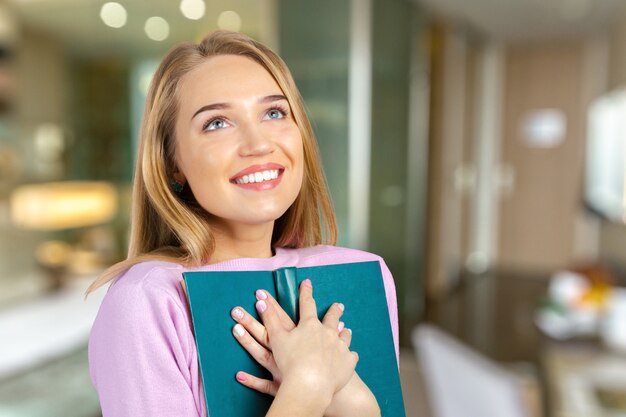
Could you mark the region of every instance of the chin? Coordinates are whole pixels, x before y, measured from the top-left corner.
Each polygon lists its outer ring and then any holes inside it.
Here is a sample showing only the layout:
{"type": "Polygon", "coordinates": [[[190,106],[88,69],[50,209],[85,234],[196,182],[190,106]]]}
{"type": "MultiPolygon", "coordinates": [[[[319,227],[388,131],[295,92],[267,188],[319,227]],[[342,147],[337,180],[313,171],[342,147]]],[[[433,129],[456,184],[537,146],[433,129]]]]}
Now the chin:
{"type": "Polygon", "coordinates": [[[263,224],[276,221],[284,214],[286,210],[281,212],[267,213],[255,213],[255,215],[248,217],[246,223],[255,225],[259,224],[263,224]]]}

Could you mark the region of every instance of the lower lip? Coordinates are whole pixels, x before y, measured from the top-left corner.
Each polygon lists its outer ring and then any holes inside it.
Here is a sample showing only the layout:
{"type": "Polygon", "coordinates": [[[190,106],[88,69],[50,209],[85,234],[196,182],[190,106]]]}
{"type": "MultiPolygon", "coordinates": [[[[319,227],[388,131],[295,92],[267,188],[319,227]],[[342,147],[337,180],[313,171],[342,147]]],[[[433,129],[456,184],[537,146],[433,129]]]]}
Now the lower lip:
{"type": "Polygon", "coordinates": [[[245,189],[251,190],[258,191],[263,191],[272,189],[278,186],[282,179],[283,172],[281,171],[276,179],[274,179],[257,183],[252,183],[242,184],[234,183],[232,184],[245,189]]]}

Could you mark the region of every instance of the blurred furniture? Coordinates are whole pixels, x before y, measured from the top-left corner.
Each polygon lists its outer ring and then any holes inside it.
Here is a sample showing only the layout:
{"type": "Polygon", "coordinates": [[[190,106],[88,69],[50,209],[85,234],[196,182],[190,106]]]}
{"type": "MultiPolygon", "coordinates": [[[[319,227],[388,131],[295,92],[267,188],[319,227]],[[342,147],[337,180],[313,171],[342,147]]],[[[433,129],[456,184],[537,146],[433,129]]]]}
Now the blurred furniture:
{"type": "Polygon", "coordinates": [[[556,342],[547,344],[544,349],[543,357],[544,367],[551,394],[550,399],[550,410],[558,410],[559,415],[571,417],[622,417],[626,415],[626,356],[605,349],[595,341],[556,342]]]}
{"type": "Polygon", "coordinates": [[[89,377],[86,353],[86,345],[90,329],[106,289],[93,292],[85,301],[83,292],[94,277],[90,277],[74,281],[55,293],[50,293],[27,302],[0,309],[0,397],[0,417],[33,417],[37,416],[58,417],[82,417],[99,415],[98,399],[89,377]]]}
{"type": "Polygon", "coordinates": [[[436,299],[428,299],[426,306],[426,320],[440,327],[482,354],[499,363],[525,363],[529,366],[536,367],[540,366],[541,346],[545,338],[534,324],[534,311],[547,292],[549,275],[502,271],[495,271],[479,275],[465,274],[458,280],[459,285],[443,297],[436,299]]]}
{"type": "Polygon", "coordinates": [[[85,345],[105,291],[99,291],[92,294],[85,300],[84,292],[88,285],[96,277],[88,277],[74,282],[56,293],[50,294],[0,310],[0,334],[3,341],[0,345],[0,380],[63,356],[85,345]]]}
{"type": "Polygon", "coordinates": [[[575,338],[565,341],[556,341],[542,334],[534,323],[535,312],[547,292],[550,275],[503,271],[496,271],[487,274],[463,276],[459,281],[460,285],[438,300],[428,300],[426,317],[428,321],[438,326],[476,352],[505,367],[537,378],[541,394],[543,415],[547,417],[610,417],[626,415],[626,411],[620,411],[620,402],[625,402],[626,378],[615,380],[607,370],[614,369],[626,376],[626,355],[614,353],[604,347],[597,338],[575,338]]]}
{"type": "Polygon", "coordinates": [[[98,398],[94,389],[91,384],[87,366],[87,349],[83,347],[55,360],[0,382],[0,416],[5,417],[101,417],[101,413],[98,398]]]}
{"type": "Polygon", "coordinates": [[[451,336],[436,326],[424,324],[414,329],[412,336],[412,342],[418,357],[433,417],[528,417],[536,415],[536,402],[530,394],[536,394],[535,384],[500,366],[451,336]]]}

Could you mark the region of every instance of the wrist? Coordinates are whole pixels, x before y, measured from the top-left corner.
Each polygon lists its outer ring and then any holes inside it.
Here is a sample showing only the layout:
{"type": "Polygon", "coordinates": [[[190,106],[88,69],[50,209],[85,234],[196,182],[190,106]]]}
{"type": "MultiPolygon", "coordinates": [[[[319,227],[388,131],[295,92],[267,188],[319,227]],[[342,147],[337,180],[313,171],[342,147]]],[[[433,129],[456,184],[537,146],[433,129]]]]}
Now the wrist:
{"type": "Polygon", "coordinates": [[[329,407],[325,413],[325,417],[380,417],[380,410],[376,398],[364,382],[355,373],[347,385],[335,394],[329,407]]]}
{"type": "Polygon", "coordinates": [[[381,412],[379,406],[375,397],[369,388],[366,387],[366,390],[361,392],[361,394],[358,399],[355,408],[360,411],[354,415],[365,417],[381,417],[381,412]]]}
{"type": "Polygon", "coordinates": [[[275,401],[278,400],[282,404],[293,404],[288,409],[293,411],[289,415],[308,416],[322,416],[332,401],[333,396],[333,392],[314,378],[293,378],[285,377],[282,381],[277,393],[275,401]]]}

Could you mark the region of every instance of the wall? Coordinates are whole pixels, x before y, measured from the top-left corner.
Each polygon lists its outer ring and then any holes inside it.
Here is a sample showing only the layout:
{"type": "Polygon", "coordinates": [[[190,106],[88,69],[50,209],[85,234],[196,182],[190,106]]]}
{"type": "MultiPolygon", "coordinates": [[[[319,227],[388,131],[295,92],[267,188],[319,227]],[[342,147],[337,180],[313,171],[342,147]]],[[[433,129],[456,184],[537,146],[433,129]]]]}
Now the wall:
{"type": "MultiPolygon", "coordinates": [[[[623,13],[609,32],[608,37],[608,62],[607,81],[602,87],[604,88],[598,93],[605,93],[626,87],[626,47],[626,8],[623,13]]],[[[602,220],[599,232],[599,255],[600,259],[622,267],[626,267],[626,250],[624,250],[626,239],[626,225],[617,223],[613,223],[602,220]]]]}
{"type": "Polygon", "coordinates": [[[626,7],[624,12],[616,22],[614,26],[609,32],[609,56],[608,89],[612,90],[626,85],[626,53],[623,52],[626,51],[626,7]]]}
{"type": "Polygon", "coordinates": [[[14,109],[2,121],[0,144],[11,150],[12,157],[15,161],[14,170],[11,174],[9,183],[3,184],[0,200],[0,243],[0,301],[6,301],[20,298],[39,292],[45,283],[33,257],[36,246],[47,238],[46,233],[19,230],[10,223],[8,212],[9,191],[19,183],[58,179],[64,172],[48,171],[40,162],[34,140],[36,129],[43,123],[54,123],[64,127],[66,121],[67,94],[63,87],[67,85],[66,58],[60,45],[46,36],[30,31],[22,30],[15,46],[14,62],[16,77],[14,109]]]}
{"type": "MultiPolygon", "coordinates": [[[[617,21],[613,29],[609,32],[608,71],[608,82],[606,86],[605,92],[626,87],[626,8],[624,13],[617,21]]],[[[626,268],[626,250],[623,249],[626,245],[626,225],[606,222],[603,221],[600,228],[599,239],[599,251],[601,259],[614,263],[619,264],[622,268],[626,268]]]]}
{"type": "Polygon", "coordinates": [[[370,224],[369,250],[383,256],[395,278],[400,315],[403,342],[408,343],[409,330],[419,320],[423,306],[423,287],[425,267],[424,241],[426,170],[427,160],[424,154],[428,139],[424,127],[427,111],[420,100],[427,98],[427,90],[416,91],[411,95],[410,91],[427,78],[424,51],[419,49],[424,27],[420,21],[420,12],[408,2],[401,0],[378,0],[373,3],[372,36],[373,66],[372,70],[371,149],[370,224]]]}
{"type": "Polygon", "coordinates": [[[584,43],[577,41],[565,41],[561,43],[529,45],[511,45],[507,47],[502,155],[503,163],[511,165],[515,173],[514,191],[502,201],[500,230],[499,267],[532,270],[550,270],[567,266],[574,261],[574,232],[582,200],[581,193],[582,189],[585,128],[585,116],[583,103],[584,65],[584,43]],[[554,148],[543,148],[531,147],[524,143],[520,131],[520,124],[529,111],[547,108],[558,109],[564,113],[567,125],[564,142],[554,148]]]}
{"type": "Polygon", "coordinates": [[[468,145],[471,129],[469,125],[471,110],[468,106],[471,87],[471,52],[466,33],[460,28],[442,23],[433,27],[432,38],[430,123],[428,188],[428,230],[427,295],[434,297],[448,290],[458,280],[464,257],[467,214],[466,202],[457,185],[456,176],[465,163],[468,153],[468,145]]]}
{"type": "Polygon", "coordinates": [[[348,245],[348,142],[348,95],[350,2],[338,2],[327,0],[313,2],[300,0],[278,0],[278,10],[280,55],[288,65],[302,95],[316,134],[339,226],[340,245],[348,245]]]}

